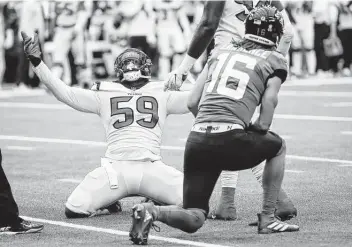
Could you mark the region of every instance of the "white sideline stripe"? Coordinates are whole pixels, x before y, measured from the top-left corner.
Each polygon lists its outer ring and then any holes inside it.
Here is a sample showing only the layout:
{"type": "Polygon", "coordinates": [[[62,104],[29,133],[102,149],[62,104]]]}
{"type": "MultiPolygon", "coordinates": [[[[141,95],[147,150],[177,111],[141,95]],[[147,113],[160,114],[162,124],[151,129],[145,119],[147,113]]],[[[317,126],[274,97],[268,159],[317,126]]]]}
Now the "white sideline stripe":
{"type": "Polygon", "coordinates": [[[29,137],[19,136],[14,136],[0,135],[0,139],[3,140],[11,140],[22,141],[37,142],[52,143],[71,144],[85,145],[98,146],[106,146],[106,143],[104,142],[89,141],[79,140],[64,139],[48,138],[29,137]]]}
{"type": "Polygon", "coordinates": [[[31,151],[35,149],[36,148],[31,147],[21,146],[6,146],[7,151],[8,150],[12,150],[25,151],[31,151]]]}
{"type": "Polygon", "coordinates": [[[276,114],[275,116],[274,114],[274,119],[279,119],[302,120],[310,120],[321,121],[325,121],[350,122],[352,121],[352,117],[342,117],[324,116],[306,115],[299,115],[281,114],[276,114]]]}
{"type": "Polygon", "coordinates": [[[350,107],[352,106],[352,102],[336,102],[334,103],[327,103],[322,106],[326,107],[350,107]]]}
{"type": "Polygon", "coordinates": [[[283,84],[283,87],[301,86],[306,87],[312,86],[329,85],[352,85],[351,82],[351,78],[340,78],[336,79],[332,78],[312,78],[308,79],[303,79],[288,81],[287,82],[283,84]]]}
{"type": "Polygon", "coordinates": [[[351,165],[346,164],[344,165],[337,165],[340,167],[352,167],[352,163],[351,165]]]}
{"type": "MultiPolygon", "coordinates": [[[[35,142],[54,143],[75,144],[83,145],[100,146],[106,146],[105,142],[86,141],[78,140],[62,139],[46,138],[30,137],[18,136],[14,136],[0,135],[0,140],[11,140],[22,141],[35,142]]],[[[328,162],[333,163],[352,164],[352,160],[344,160],[327,158],[315,157],[302,156],[294,155],[287,155],[286,157],[290,159],[302,160],[311,161],[328,162]]],[[[177,146],[161,146],[162,149],[167,150],[176,150],[183,151],[185,147],[177,146]]]]}
{"type": "MultiPolygon", "coordinates": [[[[62,104],[48,104],[36,103],[32,103],[20,102],[22,103],[14,102],[0,102],[0,107],[19,108],[43,109],[50,109],[67,110],[71,110],[72,108],[62,104]]],[[[348,122],[352,121],[352,117],[338,117],[326,116],[304,115],[282,114],[275,114],[273,119],[280,119],[301,120],[307,120],[328,121],[343,121],[348,122]]],[[[258,115],[256,112],[255,117],[258,115]]]]}
{"type": "Polygon", "coordinates": [[[352,135],[352,131],[341,131],[340,133],[344,135],[352,135]]]}
{"type": "Polygon", "coordinates": [[[62,179],[58,179],[58,181],[63,182],[71,183],[78,184],[84,179],[79,180],[79,179],[68,178],[64,178],[62,179]]]}
{"type": "Polygon", "coordinates": [[[41,109],[51,109],[64,110],[73,109],[63,104],[51,104],[35,103],[17,102],[0,102],[0,107],[13,108],[19,108],[41,109]]]}
{"type": "MultiPolygon", "coordinates": [[[[91,226],[78,224],[69,223],[61,221],[56,221],[37,218],[30,217],[26,216],[21,216],[22,218],[26,220],[33,221],[41,223],[54,225],[64,227],[73,228],[81,230],[91,231],[105,233],[115,235],[124,236],[128,236],[129,234],[128,232],[124,231],[117,230],[105,228],[91,226]]],[[[188,240],[184,240],[173,238],[149,235],[149,239],[151,239],[166,242],[183,245],[195,246],[204,247],[228,247],[224,245],[215,244],[211,244],[193,241],[188,240]]]]}
{"type": "Polygon", "coordinates": [[[13,90],[6,90],[0,91],[0,98],[6,98],[19,97],[36,96],[40,96],[45,95],[47,94],[44,89],[34,89],[26,91],[20,91],[15,89],[13,90]]]}
{"type": "Polygon", "coordinates": [[[337,92],[311,91],[298,91],[282,90],[284,91],[280,91],[279,95],[285,96],[304,97],[346,97],[352,97],[352,92],[337,92]]]}
{"type": "Polygon", "coordinates": [[[285,169],[285,172],[292,173],[302,173],[305,171],[299,170],[291,170],[285,169]]]}

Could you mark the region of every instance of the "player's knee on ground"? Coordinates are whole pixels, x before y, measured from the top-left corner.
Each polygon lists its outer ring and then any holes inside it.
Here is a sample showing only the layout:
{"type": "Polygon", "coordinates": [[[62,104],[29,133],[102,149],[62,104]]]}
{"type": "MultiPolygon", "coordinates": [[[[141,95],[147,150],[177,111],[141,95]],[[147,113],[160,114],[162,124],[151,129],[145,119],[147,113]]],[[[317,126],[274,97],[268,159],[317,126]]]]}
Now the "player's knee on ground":
{"type": "Polygon", "coordinates": [[[87,174],[83,181],[78,185],[69,197],[65,205],[66,207],[65,213],[68,218],[74,214],[82,215],[86,215],[88,216],[95,212],[99,208],[96,208],[95,203],[99,199],[96,195],[98,190],[105,184],[104,177],[106,175],[105,168],[100,167],[87,174]]]}
{"type": "Polygon", "coordinates": [[[68,218],[85,218],[90,216],[88,214],[78,213],[71,211],[69,208],[65,207],[65,216],[68,218]]]}
{"type": "Polygon", "coordinates": [[[192,222],[186,226],[183,230],[184,231],[188,233],[194,233],[203,226],[204,223],[206,219],[206,215],[204,211],[199,209],[188,209],[189,212],[194,216],[192,222]]]}

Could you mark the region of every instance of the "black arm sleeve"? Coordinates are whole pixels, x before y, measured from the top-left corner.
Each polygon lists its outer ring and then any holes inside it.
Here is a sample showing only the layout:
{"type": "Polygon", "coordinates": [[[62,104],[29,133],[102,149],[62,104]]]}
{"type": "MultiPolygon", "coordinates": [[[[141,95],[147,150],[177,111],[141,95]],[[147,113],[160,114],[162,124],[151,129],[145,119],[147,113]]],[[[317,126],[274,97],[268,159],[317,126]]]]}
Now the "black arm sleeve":
{"type": "Polygon", "coordinates": [[[223,12],[226,1],[207,1],[204,6],[203,14],[200,22],[196,29],[187,53],[190,56],[194,58],[199,58],[200,56],[205,50],[211,41],[214,35],[217,28],[223,12]]]}

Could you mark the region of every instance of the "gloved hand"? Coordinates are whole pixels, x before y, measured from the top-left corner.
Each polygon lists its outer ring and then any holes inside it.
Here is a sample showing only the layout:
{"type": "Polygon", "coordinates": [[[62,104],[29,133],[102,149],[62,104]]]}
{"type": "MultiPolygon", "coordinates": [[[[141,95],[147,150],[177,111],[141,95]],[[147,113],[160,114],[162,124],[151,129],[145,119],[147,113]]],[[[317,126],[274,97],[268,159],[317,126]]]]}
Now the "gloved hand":
{"type": "Polygon", "coordinates": [[[182,72],[178,69],[176,69],[168,74],[168,77],[164,86],[164,91],[168,90],[175,91],[179,91],[183,83],[186,79],[187,77],[187,73],[182,72]]]}
{"type": "Polygon", "coordinates": [[[41,61],[41,53],[40,49],[38,32],[37,29],[35,32],[33,41],[32,42],[32,38],[28,36],[25,32],[21,31],[21,35],[23,39],[24,51],[24,52],[26,56],[35,67],[39,65],[41,61]]]}

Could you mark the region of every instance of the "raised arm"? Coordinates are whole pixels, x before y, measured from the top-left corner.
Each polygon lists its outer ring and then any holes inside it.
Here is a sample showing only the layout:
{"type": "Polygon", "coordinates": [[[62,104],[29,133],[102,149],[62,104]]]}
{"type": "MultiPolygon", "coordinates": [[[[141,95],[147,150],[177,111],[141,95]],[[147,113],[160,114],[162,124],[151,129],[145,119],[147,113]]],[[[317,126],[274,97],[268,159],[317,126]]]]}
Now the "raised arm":
{"type": "Polygon", "coordinates": [[[184,72],[184,74],[188,73],[188,72],[192,67],[195,62],[205,50],[211,41],[219,24],[223,11],[226,1],[205,1],[204,7],[203,14],[199,24],[194,32],[194,35],[190,44],[186,55],[184,59],[179,68],[180,72],[184,72]]]}
{"type": "Polygon", "coordinates": [[[76,88],[72,88],[68,86],[62,81],[54,76],[48,68],[41,59],[38,39],[38,35],[39,34],[35,33],[34,42],[25,32],[21,32],[24,42],[24,50],[28,58],[31,62],[34,68],[33,69],[39,78],[48,88],[54,95],[58,100],[68,105],[77,110],[84,112],[99,114],[99,110],[100,100],[97,93],[93,91],[76,88]]]}

